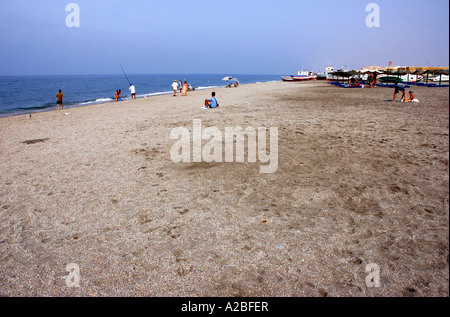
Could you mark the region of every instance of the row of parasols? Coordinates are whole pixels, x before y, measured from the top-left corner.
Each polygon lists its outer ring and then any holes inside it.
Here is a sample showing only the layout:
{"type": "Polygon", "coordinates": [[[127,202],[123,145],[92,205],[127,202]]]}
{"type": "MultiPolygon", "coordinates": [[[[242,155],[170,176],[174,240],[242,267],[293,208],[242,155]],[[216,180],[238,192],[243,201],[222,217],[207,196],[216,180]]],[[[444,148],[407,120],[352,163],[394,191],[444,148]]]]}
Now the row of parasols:
{"type": "Polygon", "coordinates": [[[331,72],[330,75],[340,77],[349,78],[356,75],[366,74],[370,73],[385,74],[391,76],[401,76],[409,74],[422,75],[426,75],[426,83],[428,83],[430,76],[439,76],[440,80],[438,81],[440,86],[442,82],[442,75],[449,76],[449,70],[438,69],[436,70],[425,70],[427,71],[415,70],[414,72],[410,71],[367,71],[361,72],[363,71],[354,71],[356,70],[348,71],[344,71],[338,70],[340,71],[331,72]]]}

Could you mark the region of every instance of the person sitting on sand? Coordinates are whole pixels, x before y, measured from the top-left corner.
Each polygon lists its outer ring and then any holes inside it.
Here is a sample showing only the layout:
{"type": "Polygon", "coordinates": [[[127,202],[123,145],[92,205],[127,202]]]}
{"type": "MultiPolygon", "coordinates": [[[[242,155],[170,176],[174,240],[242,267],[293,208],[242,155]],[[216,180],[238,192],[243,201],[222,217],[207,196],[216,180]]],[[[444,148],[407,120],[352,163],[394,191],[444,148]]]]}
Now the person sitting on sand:
{"type": "Polygon", "coordinates": [[[410,96],[409,97],[406,101],[409,102],[419,102],[419,100],[415,98],[414,93],[413,91],[409,91],[410,96]]]}
{"type": "Polygon", "coordinates": [[[406,101],[406,98],[405,85],[397,82],[395,84],[395,89],[393,97],[393,101],[394,103],[396,99],[396,95],[401,91],[402,93],[401,102],[406,101]]]}
{"type": "Polygon", "coordinates": [[[213,96],[210,98],[205,100],[205,103],[203,108],[201,109],[215,108],[219,107],[219,104],[216,97],[214,96],[216,95],[215,92],[212,92],[211,96],[213,96]]]}

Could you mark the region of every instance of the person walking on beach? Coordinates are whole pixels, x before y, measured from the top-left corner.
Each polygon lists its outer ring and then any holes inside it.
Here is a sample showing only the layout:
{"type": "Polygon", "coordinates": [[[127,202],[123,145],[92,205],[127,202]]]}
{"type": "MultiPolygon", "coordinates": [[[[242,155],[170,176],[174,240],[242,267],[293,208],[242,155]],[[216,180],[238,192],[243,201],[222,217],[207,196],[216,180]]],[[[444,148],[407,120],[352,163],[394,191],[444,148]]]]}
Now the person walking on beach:
{"type": "Polygon", "coordinates": [[[60,109],[60,104],[63,110],[64,109],[63,102],[63,95],[61,90],[58,90],[60,91],[56,94],[57,102],[57,107],[59,111],[60,109]]]}
{"type": "Polygon", "coordinates": [[[183,85],[182,80],[180,80],[179,84],[180,94],[182,91],[183,85]]]}
{"type": "Polygon", "coordinates": [[[187,82],[186,80],[183,85],[182,94],[182,96],[187,96],[188,87],[187,82]]]}
{"type": "Polygon", "coordinates": [[[215,108],[219,107],[219,104],[216,97],[214,96],[216,95],[215,92],[212,92],[211,96],[213,96],[210,98],[205,100],[205,103],[203,108],[201,109],[215,108]]]}
{"type": "Polygon", "coordinates": [[[172,85],[172,89],[174,92],[173,96],[176,96],[178,89],[178,85],[176,79],[172,85]]]}
{"type": "Polygon", "coordinates": [[[129,89],[131,93],[131,97],[132,99],[136,99],[135,86],[132,84],[130,84],[130,88],[129,89]]]}

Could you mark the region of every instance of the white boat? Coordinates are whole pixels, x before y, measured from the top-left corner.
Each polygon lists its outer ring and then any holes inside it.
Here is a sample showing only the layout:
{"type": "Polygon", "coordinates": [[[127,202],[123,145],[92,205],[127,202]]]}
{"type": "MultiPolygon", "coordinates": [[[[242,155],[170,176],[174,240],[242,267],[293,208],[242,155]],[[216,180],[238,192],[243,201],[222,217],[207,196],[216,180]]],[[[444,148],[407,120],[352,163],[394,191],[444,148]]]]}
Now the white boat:
{"type": "Polygon", "coordinates": [[[328,80],[332,78],[333,77],[329,74],[334,71],[334,67],[330,65],[325,68],[325,72],[317,74],[317,79],[320,80],[328,80]]]}
{"type": "Polygon", "coordinates": [[[328,80],[330,80],[334,77],[330,74],[335,71],[335,68],[333,66],[329,65],[330,66],[327,66],[325,70],[326,78],[328,80]]]}
{"type": "Polygon", "coordinates": [[[412,82],[412,83],[421,81],[423,78],[423,76],[414,74],[397,75],[393,74],[381,74],[377,76],[377,80],[381,82],[388,81],[389,81],[388,78],[392,78],[395,77],[401,79],[398,81],[405,82],[412,82]]]}
{"type": "Polygon", "coordinates": [[[298,71],[298,75],[285,76],[281,76],[281,79],[284,81],[305,81],[316,80],[317,78],[318,77],[311,72],[309,71],[298,71]]]}

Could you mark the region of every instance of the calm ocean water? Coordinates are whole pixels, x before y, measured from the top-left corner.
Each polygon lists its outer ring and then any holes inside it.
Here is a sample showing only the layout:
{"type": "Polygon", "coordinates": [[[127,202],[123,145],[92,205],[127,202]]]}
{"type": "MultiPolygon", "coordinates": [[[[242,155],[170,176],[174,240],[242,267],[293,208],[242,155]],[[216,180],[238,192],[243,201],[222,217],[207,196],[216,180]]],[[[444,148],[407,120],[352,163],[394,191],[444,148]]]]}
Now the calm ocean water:
{"type": "MultiPolygon", "coordinates": [[[[123,75],[97,75],[63,76],[0,76],[0,116],[7,116],[52,110],[56,110],[56,94],[60,88],[64,92],[64,108],[85,106],[113,101],[115,91],[121,89],[123,99],[130,99],[130,94],[128,81],[123,75]]],[[[136,94],[138,98],[171,93],[171,86],[174,80],[187,82],[197,89],[203,89],[226,86],[227,82],[221,80],[226,76],[236,77],[243,84],[274,81],[280,81],[280,75],[235,75],[231,74],[185,75],[181,74],[167,75],[133,75],[127,74],[129,79],[136,87],[136,94]]]]}

